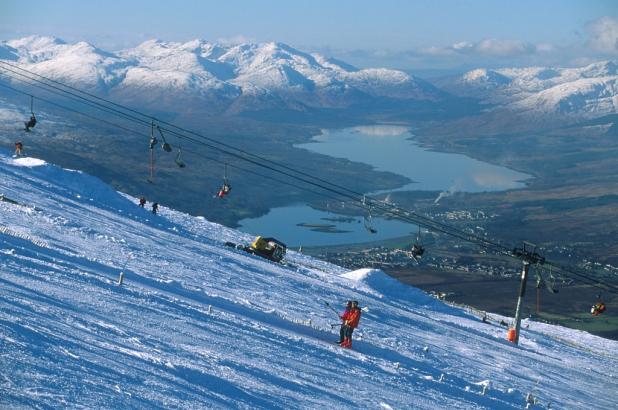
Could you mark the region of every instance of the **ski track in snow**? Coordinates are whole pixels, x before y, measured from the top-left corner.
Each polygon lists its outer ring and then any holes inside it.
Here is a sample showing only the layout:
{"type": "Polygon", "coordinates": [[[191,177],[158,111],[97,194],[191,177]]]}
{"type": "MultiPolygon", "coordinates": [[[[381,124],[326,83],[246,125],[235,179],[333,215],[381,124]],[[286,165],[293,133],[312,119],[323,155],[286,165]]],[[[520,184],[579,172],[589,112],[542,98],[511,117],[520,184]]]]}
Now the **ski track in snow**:
{"type": "Polygon", "coordinates": [[[162,207],[158,216],[136,206],[136,199],[116,192],[93,177],[30,159],[15,160],[0,150],[0,194],[18,203],[0,202],[0,226],[20,235],[0,232],[0,407],[5,408],[294,408],[351,408],[402,409],[458,408],[524,409],[529,392],[538,399],[537,407],[580,409],[618,408],[618,343],[581,332],[530,321],[525,323],[519,348],[506,341],[504,327],[482,323],[477,316],[444,304],[377,271],[368,270],[346,275],[344,269],[289,250],[286,265],[278,265],[224,246],[224,242],[246,243],[253,238],[234,230],[162,207]],[[340,308],[347,299],[358,299],[367,309],[355,334],[354,350],[341,349],[333,343],[338,337],[337,317],[322,303],[327,300],[340,308]],[[125,273],[123,286],[117,284],[120,271],[125,273]]]}

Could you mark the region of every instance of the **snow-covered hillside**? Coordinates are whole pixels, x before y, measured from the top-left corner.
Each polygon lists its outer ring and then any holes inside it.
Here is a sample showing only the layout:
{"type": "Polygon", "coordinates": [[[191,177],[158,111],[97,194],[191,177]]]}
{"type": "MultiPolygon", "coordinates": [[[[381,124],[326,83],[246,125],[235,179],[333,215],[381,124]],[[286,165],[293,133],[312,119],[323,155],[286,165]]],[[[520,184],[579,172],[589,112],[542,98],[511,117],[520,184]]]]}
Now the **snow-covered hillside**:
{"type": "Polygon", "coordinates": [[[92,177],[79,172],[61,169],[32,158],[15,159],[0,151],[0,280],[0,408],[377,408],[453,408],[524,409],[527,395],[540,408],[607,409],[618,407],[618,343],[568,329],[524,321],[520,347],[505,341],[505,329],[496,323],[500,318],[490,315],[492,322],[486,325],[476,315],[448,306],[375,270],[350,271],[289,251],[286,265],[278,265],[224,246],[224,241],[247,242],[248,235],[164,207],[156,216],[92,177]],[[337,317],[322,301],[340,308],[346,299],[355,299],[367,307],[351,351],[335,346],[337,317]],[[125,273],[123,286],[116,284],[121,270],[125,273]]]}
{"type": "Polygon", "coordinates": [[[566,116],[578,118],[591,118],[618,113],[618,63],[611,61],[606,61],[578,68],[553,68],[541,67],[498,69],[480,69],[469,71],[460,77],[444,79],[436,83],[445,89],[456,95],[478,98],[487,103],[537,116],[547,115],[556,116],[566,116]]]}
{"type": "Polygon", "coordinates": [[[209,111],[224,110],[238,111],[297,107],[344,107],[378,97],[385,97],[393,99],[436,100],[444,94],[428,83],[401,71],[385,69],[358,69],[317,54],[306,53],[281,43],[250,43],[235,45],[213,44],[200,40],[178,43],[149,40],[136,47],[112,53],[102,50],[84,42],[69,44],[55,38],[34,36],[0,43],[0,58],[11,62],[42,75],[85,89],[111,95],[122,101],[152,102],[156,105],[177,106],[179,97],[190,100],[192,104],[209,104],[209,111]]]}

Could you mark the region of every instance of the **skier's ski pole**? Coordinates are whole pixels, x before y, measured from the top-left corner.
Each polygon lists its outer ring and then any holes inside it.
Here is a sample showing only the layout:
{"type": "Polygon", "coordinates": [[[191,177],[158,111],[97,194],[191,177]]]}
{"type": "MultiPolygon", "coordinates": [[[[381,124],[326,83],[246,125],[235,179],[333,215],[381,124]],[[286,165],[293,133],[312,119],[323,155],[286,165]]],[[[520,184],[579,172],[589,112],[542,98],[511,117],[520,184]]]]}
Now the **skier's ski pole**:
{"type": "Polygon", "coordinates": [[[127,258],[124,264],[121,269],[123,272],[124,270],[128,264],[133,255],[129,252],[127,256],[127,258]]]}
{"type": "Polygon", "coordinates": [[[326,301],[323,301],[326,305],[327,306],[336,314],[339,319],[340,317],[340,316],[338,312],[326,301]]]}

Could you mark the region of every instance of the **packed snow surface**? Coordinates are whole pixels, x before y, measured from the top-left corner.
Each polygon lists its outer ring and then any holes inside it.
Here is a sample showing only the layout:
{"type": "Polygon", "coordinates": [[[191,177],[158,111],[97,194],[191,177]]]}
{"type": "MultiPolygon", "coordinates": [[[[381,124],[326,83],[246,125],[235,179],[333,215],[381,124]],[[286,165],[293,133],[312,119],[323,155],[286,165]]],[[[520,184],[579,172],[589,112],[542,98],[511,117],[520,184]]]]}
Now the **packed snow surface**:
{"type": "Polygon", "coordinates": [[[251,238],[228,228],[162,207],[158,216],[136,206],[136,199],[120,194],[93,177],[30,158],[13,159],[0,150],[0,324],[0,408],[253,408],[490,409],[552,408],[557,409],[609,409],[618,407],[618,343],[569,329],[524,321],[520,347],[508,342],[495,314],[487,325],[472,313],[447,305],[374,269],[351,271],[290,251],[284,266],[226,247],[223,242],[247,243],[251,238]],[[364,311],[351,351],[336,346],[339,319],[325,302],[340,310],[348,299],[358,300],[364,311]],[[124,284],[117,284],[122,271],[124,284]]]}

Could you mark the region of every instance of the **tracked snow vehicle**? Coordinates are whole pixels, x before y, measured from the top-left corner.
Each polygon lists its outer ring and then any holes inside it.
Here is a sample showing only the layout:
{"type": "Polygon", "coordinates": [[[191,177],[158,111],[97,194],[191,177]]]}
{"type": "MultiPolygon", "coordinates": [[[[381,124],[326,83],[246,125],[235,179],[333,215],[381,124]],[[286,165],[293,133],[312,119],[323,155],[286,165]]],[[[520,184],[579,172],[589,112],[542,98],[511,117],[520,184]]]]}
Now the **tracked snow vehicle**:
{"type": "Polygon", "coordinates": [[[287,251],[287,247],[285,244],[274,238],[257,236],[251,244],[247,246],[234,244],[230,242],[225,243],[227,246],[231,246],[244,251],[270,260],[278,263],[282,261],[287,251]]]}

